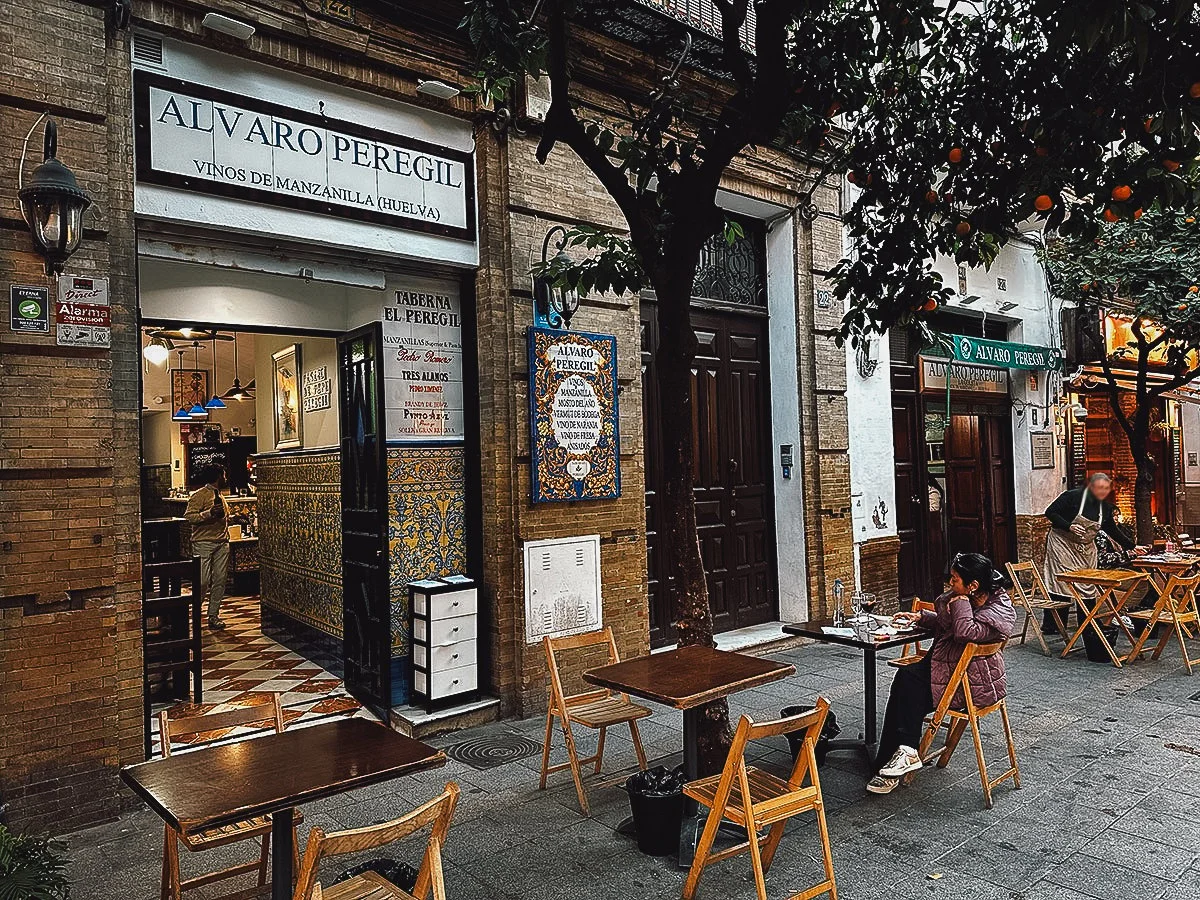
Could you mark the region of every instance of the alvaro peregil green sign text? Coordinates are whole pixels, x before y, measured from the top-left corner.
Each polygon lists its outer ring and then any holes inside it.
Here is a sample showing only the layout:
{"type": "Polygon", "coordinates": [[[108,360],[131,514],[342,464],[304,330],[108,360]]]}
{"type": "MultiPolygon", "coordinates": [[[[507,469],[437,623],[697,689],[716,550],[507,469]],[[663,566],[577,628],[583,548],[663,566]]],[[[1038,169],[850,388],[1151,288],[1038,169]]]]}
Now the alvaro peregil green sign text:
{"type": "Polygon", "coordinates": [[[1057,370],[1061,368],[1063,359],[1061,351],[1056,348],[977,338],[960,335],[948,335],[955,359],[963,362],[1015,369],[1040,370],[1057,370]]]}

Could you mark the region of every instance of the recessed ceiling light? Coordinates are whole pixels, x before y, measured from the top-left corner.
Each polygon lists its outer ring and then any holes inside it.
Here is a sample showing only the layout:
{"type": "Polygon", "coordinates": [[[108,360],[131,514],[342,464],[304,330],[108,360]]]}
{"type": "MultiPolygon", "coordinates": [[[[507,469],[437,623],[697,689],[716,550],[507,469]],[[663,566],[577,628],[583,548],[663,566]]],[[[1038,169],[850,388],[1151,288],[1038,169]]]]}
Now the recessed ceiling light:
{"type": "Polygon", "coordinates": [[[255,32],[255,26],[228,16],[213,12],[207,12],[202,21],[202,25],[207,28],[230,36],[243,41],[248,40],[255,32]]]}
{"type": "Polygon", "coordinates": [[[446,100],[453,98],[461,93],[461,89],[457,87],[438,80],[419,80],[416,91],[420,94],[446,100]]]}

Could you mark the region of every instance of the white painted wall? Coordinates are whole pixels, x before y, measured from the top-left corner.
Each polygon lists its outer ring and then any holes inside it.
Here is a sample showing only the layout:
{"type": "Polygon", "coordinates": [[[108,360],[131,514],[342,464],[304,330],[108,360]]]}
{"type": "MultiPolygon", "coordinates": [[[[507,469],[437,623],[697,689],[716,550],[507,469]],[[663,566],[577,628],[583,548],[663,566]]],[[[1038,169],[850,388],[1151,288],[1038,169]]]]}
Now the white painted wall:
{"type": "Polygon", "coordinates": [[[779,221],[767,234],[767,285],[770,381],[772,425],[772,462],[774,473],[776,538],[780,617],[785,622],[805,621],[808,612],[802,477],[797,342],[796,289],[795,273],[796,237],[793,219],[789,216],[779,221]],[[793,444],[794,465],[789,479],[784,478],[779,461],[782,444],[793,444]]]}
{"type": "Polygon", "coordinates": [[[873,374],[866,378],[860,375],[854,348],[847,346],[847,410],[849,426],[850,466],[853,533],[855,542],[896,535],[895,514],[896,505],[894,467],[894,453],[888,337],[872,337],[870,357],[878,363],[873,374]]]}
{"type": "Polygon", "coordinates": [[[298,383],[302,381],[304,373],[324,365],[331,381],[331,404],[328,409],[301,412],[301,449],[336,448],[340,442],[338,402],[339,393],[337,344],[335,339],[329,338],[280,334],[257,336],[255,359],[256,397],[257,417],[259,424],[258,452],[270,452],[275,449],[274,424],[274,375],[272,354],[293,345],[300,345],[298,383]]]}
{"type": "MultiPolygon", "coordinates": [[[[473,134],[470,122],[393,101],[382,100],[369,94],[163,37],[163,65],[155,66],[139,62],[136,67],[269,102],[342,121],[367,123],[382,131],[466,152],[473,152],[473,134]]],[[[342,218],[157,185],[138,184],[135,191],[135,212],[140,218],[198,223],[249,235],[275,234],[339,249],[360,248],[376,253],[422,261],[437,260],[458,265],[477,266],[478,255],[475,241],[450,238],[342,218]]]]}

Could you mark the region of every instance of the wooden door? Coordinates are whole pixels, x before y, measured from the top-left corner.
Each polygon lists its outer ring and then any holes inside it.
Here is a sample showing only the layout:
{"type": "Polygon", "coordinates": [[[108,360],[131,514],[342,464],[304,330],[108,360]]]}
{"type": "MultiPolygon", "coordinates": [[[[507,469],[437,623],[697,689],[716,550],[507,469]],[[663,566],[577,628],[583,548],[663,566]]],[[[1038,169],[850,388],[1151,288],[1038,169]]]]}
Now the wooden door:
{"type": "Polygon", "coordinates": [[[972,552],[987,553],[987,516],[984,492],[983,465],[980,438],[979,416],[951,414],[945,445],[947,492],[947,541],[950,554],[972,552]]]}
{"type": "Polygon", "coordinates": [[[376,323],[346,334],[338,340],[340,380],[339,405],[341,433],[344,675],[347,690],[386,721],[391,705],[391,608],[388,569],[387,487],[381,327],[376,323]]]}
{"type": "MultiPolygon", "coordinates": [[[[766,317],[694,311],[692,317],[698,348],[692,378],[694,461],[693,478],[699,539],[716,631],[720,632],[774,620],[778,616],[775,560],[766,317]]],[[[647,547],[652,645],[672,643],[674,612],[661,582],[664,532],[657,503],[657,487],[662,477],[658,411],[660,407],[652,355],[658,338],[653,305],[643,303],[643,411],[646,439],[647,547]]]]}
{"type": "Polygon", "coordinates": [[[928,492],[925,481],[920,432],[922,426],[917,395],[893,394],[892,405],[895,475],[896,524],[900,546],[898,557],[898,588],[901,599],[918,596],[925,597],[929,579],[928,564],[928,542],[925,526],[926,505],[928,492]]]}
{"type": "Polygon", "coordinates": [[[1002,570],[1005,563],[1018,561],[1015,534],[1015,516],[1011,427],[1007,415],[984,415],[979,417],[985,491],[987,526],[985,537],[987,549],[985,553],[997,568],[1002,570]]]}

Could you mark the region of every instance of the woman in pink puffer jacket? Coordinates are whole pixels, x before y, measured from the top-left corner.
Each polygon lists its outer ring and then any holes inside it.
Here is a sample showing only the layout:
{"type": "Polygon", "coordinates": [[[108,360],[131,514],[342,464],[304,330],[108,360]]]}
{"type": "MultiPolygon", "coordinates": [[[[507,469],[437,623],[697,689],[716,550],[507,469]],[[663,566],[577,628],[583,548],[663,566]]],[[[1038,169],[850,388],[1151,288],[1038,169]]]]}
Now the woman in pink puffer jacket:
{"type": "MultiPolygon", "coordinates": [[[[937,598],[935,611],[897,614],[897,618],[933,631],[933,643],[921,661],[898,669],[888,702],[877,754],[879,773],[868,782],[867,791],[883,794],[893,791],[903,776],[922,767],[917,750],[925,716],[933,710],[943,695],[965,647],[970,643],[989,643],[1009,638],[1015,625],[1015,611],[1001,576],[988,558],[976,553],[958,554],[951,567],[948,591],[937,598]]],[[[993,703],[1006,696],[1006,680],[1003,654],[972,660],[968,672],[974,702],[981,707],[993,703]]],[[[960,692],[954,699],[954,706],[961,709],[965,702],[960,692]]]]}

